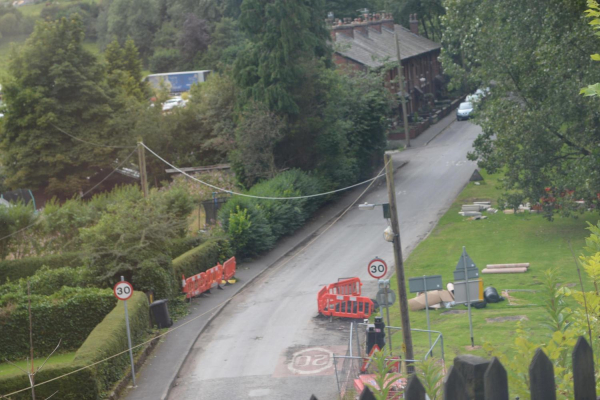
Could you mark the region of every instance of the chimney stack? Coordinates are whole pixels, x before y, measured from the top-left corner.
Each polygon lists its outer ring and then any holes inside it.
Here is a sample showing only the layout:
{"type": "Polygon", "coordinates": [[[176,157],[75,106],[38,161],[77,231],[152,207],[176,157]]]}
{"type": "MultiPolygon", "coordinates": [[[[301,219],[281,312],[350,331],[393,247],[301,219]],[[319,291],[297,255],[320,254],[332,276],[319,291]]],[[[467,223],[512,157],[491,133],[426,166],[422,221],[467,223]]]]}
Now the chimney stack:
{"type": "Polygon", "coordinates": [[[414,14],[410,14],[409,21],[410,28],[411,32],[415,34],[415,35],[419,35],[419,33],[418,29],[419,23],[417,18],[417,14],[416,13],[414,14]]]}

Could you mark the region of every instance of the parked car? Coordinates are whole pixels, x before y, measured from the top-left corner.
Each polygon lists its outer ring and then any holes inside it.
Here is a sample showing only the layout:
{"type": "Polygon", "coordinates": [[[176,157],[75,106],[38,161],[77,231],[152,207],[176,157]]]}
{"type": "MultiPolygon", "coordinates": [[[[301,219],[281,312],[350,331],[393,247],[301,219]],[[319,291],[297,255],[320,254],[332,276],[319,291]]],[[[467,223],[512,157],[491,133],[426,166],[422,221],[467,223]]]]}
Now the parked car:
{"type": "Polygon", "coordinates": [[[169,111],[176,107],[184,107],[186,102],[180,97],[175,97],[169,99],[164,102],[162,107],[162,111],[169,111]]]}
{"type": "Polygon", "coordinates": [[[471,102],[464,102],[459,105],[459,106],[456,113],[457,119],[458,121],[472,117],[473,109],[473,103],[471,102]]]}

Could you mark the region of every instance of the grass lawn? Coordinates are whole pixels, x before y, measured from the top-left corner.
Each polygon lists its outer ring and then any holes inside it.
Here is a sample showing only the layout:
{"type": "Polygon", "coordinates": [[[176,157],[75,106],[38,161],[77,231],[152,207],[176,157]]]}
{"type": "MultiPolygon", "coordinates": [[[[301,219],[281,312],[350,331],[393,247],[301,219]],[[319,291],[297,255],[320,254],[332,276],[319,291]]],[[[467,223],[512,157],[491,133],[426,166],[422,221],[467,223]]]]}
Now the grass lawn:
{"type": "MultiPolygon", "coordinates": [[[[556,268],[563,284],[575,284],[579,287],[577,271],[568,244],[570,240],[576,255],[581,254],[585,239],[589,234],[586,221],[596,224],[599,218],[597,213],[585,213],[577,219],[557,217],[551,223],[539,215],[529,213],[509,215],[484,213],[489,219],[470,221],[458,214],[462,204],[480,200],[491,200],[494,207],[499,191],[496,187],[498,177],[484,174],[485,182],[478,186],[470,182],[431,233],[413,252],[405,263],[406,279],[426,275],[442,275],[444,284],[453,281],[453,272],[460,257],[463,245],[481,272],[487,264],[530,262],[531,266],[528,272],[520,274],[480,274],[484,281],[484,287],[493,286],[500,292],[505,289],[540,290],[540,284],[535,280],[542,277],[545,270],[556,268]]],[[[494,304],[488,304],[486,309],[472,309],[475,344],[477,348],[487,342],[510,354],[510,347],[514,341],[517,321],[487,322],[486,319],[507,316],[525,316],[522,326],[529,331],[532,341],[543,342],[550,331],[540,324],[547,319],[541,306],[543,298],[540,293],[514,292],[514,302],[519,305],[512,306],[506,301],[494,304]]],[[[487,355],[483,349],[467,350],[470,345],[468,314],[442,314],[445,310],[430,310],[431,329],[440,331],[444,334],[446,360],[450,361],[459,354],[487,355]]],[[[427,334],[414,332],[413,336],[415,357],[419,359],[423,357],[428,347],[427,334]]],[[[410,312],[411,328],[427,329],[425,310],[410,312]]],[[[392,326],[401,326],[397,304],[390,308],[392,326]]],[[[394,347],[399,347],[402,341],[400,332],[394,336],[394,347]]],[[[592,285],[583,274],[586,291],[592,289],[592,285]]],[[[465,306],[459,305],[454,310],[466,310],[465,306]]],[[[395,277],[391,287],[396,287],[395,277]]],[[[409,298],[416,296],[409,293],[409,298]]]]}
{"type": "MultiPolygon", "coordinates": [[[[60,354],[52,356],[48,361],[45,366],[49,366],[55,364],[66,363],[70,363],[73,361],[76,351],[73,352],[60,354]]],[[[21,374],[22,372],[18,369],[8,363],[4,362],[0,364],[0,379],[8,376],[13,375],[21,374]]],[[[34,361],[34,366],[36,369],[44,363],[45,358],[35,358],[34,361]]],[[[28,365],[26,361],[18,361],[14,363],[24,370],[28,370],[28,365]]]]}

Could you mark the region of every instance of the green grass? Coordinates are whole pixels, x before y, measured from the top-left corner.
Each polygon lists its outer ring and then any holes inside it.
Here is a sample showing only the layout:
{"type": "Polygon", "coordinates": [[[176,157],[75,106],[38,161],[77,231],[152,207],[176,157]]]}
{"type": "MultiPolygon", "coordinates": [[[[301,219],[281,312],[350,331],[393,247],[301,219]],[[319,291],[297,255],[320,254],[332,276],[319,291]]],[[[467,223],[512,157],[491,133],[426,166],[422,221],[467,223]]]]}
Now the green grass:
{"type": "MultiPolygon", "coordinates": [[[[544,271],[553,268],[557,270],[563,284],[579,283],[577,272],[568,244],[570,240],[576,254],[581,254],[585,239],[589,234],[586,221],[596,224],[598,220],[598,213],[585,213],[577,219],[556,217],[553,222],[549,222],[540,215],[530,213],[506,215],[501,212],[494,214],[484,213],[489,219],[470,221],[458,214],[462,205],[480,200],[492,200],[493,207],[500,191],[496,188],[498,177],[482,174],[486,180],[479,186],[469,183],[426,240],[419,244],[405,263],[406,278],[428,275],[442,275],[444,284],[453,281],[453,272],[460,257],[463,245],[481,272],[486,264],[531,262],[530,271],[522,274],[480,274],[484,281],[484,287],[493,286],[499,291],[506,289],[518,289],[539,290],[542,286],[535,280],[542,277],[544,271]]],[[[487,342],[508,353],[515,337],[517,321],[487,323],[486,318],[524,315],[529,319],[521,322],[534,342],[542,342],[549,331],[540,324],[547,319],[544,310],[539,306],[543,299],[541,293],[516,292],[512,295],[519,306],[510,306],[507,301],[487,305],[486,309],[472,309],[475,345],[480,346],[487,342]]],[[[442,314],[443,310],[430,310],[431,329],[440,331],[444,334],[446,361],[452,360],[457,354],[471,354],[487,356],[483,349],[467,350],[470,345],[468,314],[442,314]]],[[[413,337],[416,358],[422,358],[428,347],[427,333],[415,333],[413,337]]],[[[411,328],[427,329],[425,310],[410,312],[411,328]]],[[[391,309],[392,326],[400,326],[399,311],[397,305],[391,309]]],[[[401,335],[397,333],[394,337],[394,347],[401,345],[401,335]]],[[[586,290],[592,289],[592,284],[583,277],[586,290]]],[[[457,310],[467,310],[463,305],[453,308],[457,310]]]]}
{"type": "MultiPolygon", "coordinates": [[[[70,353],[57,354],[53,355],[47,362],[45,366],[64,363],[71,363],[75,356],[75,352],[68,352],[70,353]]],[[[13,375],[17,375],[23,373],[19,369],[12,365],[5,362],[0,364],[0,378],[2,378],[13,375]]],[[[28,370],[28,365],[27,361],[18,361],[13,363],[24,370],[28,370]]],[[[36,369],[41,366],[45,359],[45,358],[38,358],[34,359],[34,366],[36,369]]]]}

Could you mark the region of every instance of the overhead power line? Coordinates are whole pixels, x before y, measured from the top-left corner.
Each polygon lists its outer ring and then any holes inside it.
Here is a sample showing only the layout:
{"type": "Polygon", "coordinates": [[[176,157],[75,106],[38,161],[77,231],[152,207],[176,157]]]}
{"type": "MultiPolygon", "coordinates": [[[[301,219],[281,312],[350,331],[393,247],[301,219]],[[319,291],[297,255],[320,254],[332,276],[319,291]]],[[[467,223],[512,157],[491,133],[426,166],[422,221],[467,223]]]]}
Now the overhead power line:
{"type": "Polygon", "coordinates": [[[52,126],[59,131],[68,136],[76,140],[86,144],[92,145],[97,147],[112,148],[136,148],[136,146],[124,146],[108,145],[100,144],[84,140],[75,136],[71,134],[51,123],[50,125],[52,126]]]}
{"type": "Polygon", "coordinates": [[[167,161],[143,143],[139,143],[151,153],[167,165],[191,179],[216,190],[234,195],[251,198],[269,200],[298,200],[317,197],[324,196],[347,190],[373,181],[385,175],[386,174],[379,174],[373,178],[361,182],[353,185],[327,192],[302,196],[280,197],[259,196],[236,192],[213,185],[199,179],[191,175],[167,161]]]}
{"type": "MultiPolygon", "coordinates": [[[[315,242],[326,232],[334,226],[360,199],[369,189],[375,181],[373,180],[350,205],[330,224],[323,231],[290,257],[273,269],[273,272],[278,271],[303,252],[315,242]]],[[[189,324],[211,312],[216,310],[220,307],[224,306],[234,298],[241,292],[239,291],[230,298],[218,304],[207,311],[165,332],[158,335],[151,339],[130,348],[132,350],[145,345],[189,324]]],[[[40,383],[36,383],[34,387],[40,386],[76,373],[107,361],[111,359],[124,354],[130,351],[129,348],[120,352],[88,365],[75,370],[40,383]]],[[[4,395],[0,397],[8,397],[31,389],[31,386],[4,395]]],[[[381,176],[387,165],[386,164],[377,176],[381,176]]]]}

